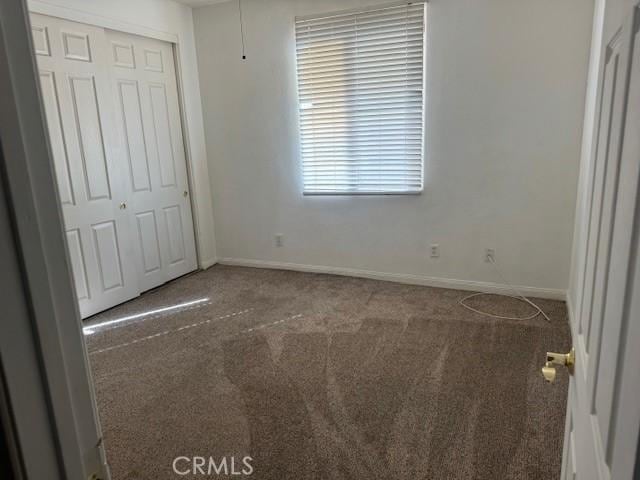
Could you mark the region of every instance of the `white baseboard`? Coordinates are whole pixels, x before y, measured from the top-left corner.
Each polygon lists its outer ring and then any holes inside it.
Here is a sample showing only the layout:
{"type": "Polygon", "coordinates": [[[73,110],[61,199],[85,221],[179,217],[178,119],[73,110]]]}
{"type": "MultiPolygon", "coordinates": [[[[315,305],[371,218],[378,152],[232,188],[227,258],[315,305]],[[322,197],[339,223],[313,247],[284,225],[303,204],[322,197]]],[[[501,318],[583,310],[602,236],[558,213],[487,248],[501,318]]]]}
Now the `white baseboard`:
{"type": "Polygon", "coordinates": [[[205,259],[201,260],[200,264],[200,268],[201,270],[205,270],[209,268],[217,263],[217,259],[213,258],[211,259],[205,259]]]}
{"type": "Polygon", "coordinates": [[[567,314],[570,325],[573,325],[574,318],[575,312],[571,298],[569,294],[569,291],[567,291],[565,297],[565,301],[567,309],[567,314]]]}
{"type": "Polygon", "coordinates": [[[575,306],[572,301],[568,291],[565,300],[567,311],[568,322],[572,339],[571,343],[575,348],[575,353],[577,357],[576,362],[582,365],[588,365],[588,359],[585,355],[586,347],[584,344],[584,336],[578,335],[577,331],[578,325],[575,306]]]}
{"type": "Polygon", "coordinates": [[[577,341],[577,335],[575,330],[577,326],[575,314],[576,315],[575,307],[569,294],[569,290],[567,292],[565,300],[567,311],[567,317],[571,332],[572,338],[572,343],[575,345],[577,341]]]}
{"type": "MultiPolygon", "coordinates": [[[[219,258],[217,263],[225,265],[275,269],[358,277],[400,283],[433,287],[504,294],[513,294],[513,290],[507,285],[495,283],[431,277],[419,275],[381,272],[348,268],[311,265],[283,262],[236,258],[219,258]]],[[[565,301],[568,296],[565,290],[520,286],[516,286],[523,294],[533,297],[565,301]]]]}

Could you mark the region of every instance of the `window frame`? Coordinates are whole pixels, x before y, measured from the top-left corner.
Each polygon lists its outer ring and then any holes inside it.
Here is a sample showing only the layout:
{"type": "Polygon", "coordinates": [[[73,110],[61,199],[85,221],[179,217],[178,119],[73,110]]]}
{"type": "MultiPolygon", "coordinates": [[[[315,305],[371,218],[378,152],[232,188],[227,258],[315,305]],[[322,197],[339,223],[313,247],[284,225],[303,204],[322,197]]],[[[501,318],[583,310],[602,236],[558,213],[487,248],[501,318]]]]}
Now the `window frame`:
{"type": "Polygon", "coordinates": [[[302,195],[306,197],[351,196],[372,196],[376,197],[383,196],[419,196],[424,192],[425,182],[427,131],[426,127],[427,93],[427,67],[428,47],[427,38],[428,4],[427,0],[407,1],[406,0],[373,5],[294,17],[294,42],[296,73],[296,91],[298,124],[299,160],[301,179],[302,195]],[[300,96],[300,83],[298,66],[299,58],[297,52],[298,40],[295,26],[298,22],[354,14],[358,14],[406,5],[410,5],[422,4],[424,9],[423,14],[422,53],[422,102],[421,109],[420,176],[420,188],[413,190],[402,191],[382,190],[358,190],[332,191],[309,191],[305,189],[306,185],[304,180],[305,172],[302,136],[302,121],[301,114],[302,110],[300,96]]]}

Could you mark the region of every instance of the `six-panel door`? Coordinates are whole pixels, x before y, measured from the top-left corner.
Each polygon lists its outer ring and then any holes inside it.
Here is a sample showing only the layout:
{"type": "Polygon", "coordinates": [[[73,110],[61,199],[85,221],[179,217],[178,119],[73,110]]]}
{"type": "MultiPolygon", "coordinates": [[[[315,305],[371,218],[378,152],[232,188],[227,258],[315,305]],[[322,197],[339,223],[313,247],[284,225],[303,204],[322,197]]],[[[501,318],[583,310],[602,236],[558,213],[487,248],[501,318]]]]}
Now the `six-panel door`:
{"type": "Polygon", "coordinates": [[[120,179],[122,173],[114,147],[117,143],[114,114],[112,113],[105,37],[103,29],[34,14],[32,20],[33,40],[38,63],[41,87],[57,179],[59,195],[63,210],[67,242],[81,314],[85,317],[138,295],[137,275],[131,258],[133,254],[132,239],[127,212],[118,206],[126,200],[127,193],[120,179]]]}
{"type": "Polygon", "coordinates": [[[196,269],[195,246],[178,98],[172,46],[168,43],[113,31],[107,31],[115,105],[119,118],[120,135],[123,160],[127,165],[127,182],[130,193],[131,227],[134,233],[140,284],[143,291],[196,269]]]}
{"type": "Polygon", "coordinates": [[[636,0],[607,0],[603,33],[593,160],[589,174],[590,203],[587,208],[588,230],[584,268],[580,279],[581,293],[574,311],[571,325],[576,355],[576,369],[570,385],[562,480],[625,480],[631,478],[635,459],[638,425],[637,399],[625,399],[622,391],[638,389],[637,364],[624,362],[625,357],[638,358],[637,347],[640,339],[631,326],[637,319],[640,296],[634,274],[639,238],[634,233],[638,227],[640,158],[638,100],[640,96],[640,2],[636,0]]]}
{"type": "Polygon", "coordinates": [[[67,237],[67,242],[81,314],[86,317],[128,300],[141,292],[196,269],[196,257],[194,236],[172,46],[166,43],[46,16],[33,14],[31,18],[33,41],[39,69],[41,88],[67,237]]]}

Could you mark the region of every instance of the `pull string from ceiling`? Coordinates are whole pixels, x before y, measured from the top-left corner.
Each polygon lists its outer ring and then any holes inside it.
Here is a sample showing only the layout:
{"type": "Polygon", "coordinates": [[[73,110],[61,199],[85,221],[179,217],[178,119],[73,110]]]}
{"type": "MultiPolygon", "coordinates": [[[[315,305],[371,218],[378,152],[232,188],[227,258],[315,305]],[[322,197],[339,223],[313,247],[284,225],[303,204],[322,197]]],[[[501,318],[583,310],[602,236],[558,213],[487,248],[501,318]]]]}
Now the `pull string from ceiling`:
{"type": "Polygon", "coordinates": [[[245,49],[244,28],[243,22],[242,5],[242,0],[238,0],[239,22],[240,26],[240,30],[242,49],[242,59],[245,60],[246,58],[245,49]]]}

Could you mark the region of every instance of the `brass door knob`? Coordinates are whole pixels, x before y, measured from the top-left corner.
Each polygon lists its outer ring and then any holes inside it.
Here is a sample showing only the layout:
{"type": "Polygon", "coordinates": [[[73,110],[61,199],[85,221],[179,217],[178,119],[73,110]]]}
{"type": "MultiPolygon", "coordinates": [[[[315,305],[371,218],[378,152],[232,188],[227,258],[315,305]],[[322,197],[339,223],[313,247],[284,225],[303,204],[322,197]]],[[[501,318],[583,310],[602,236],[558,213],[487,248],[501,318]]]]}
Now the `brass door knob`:
{"type": "Polygon", "coordinates": [[[553,383],[554,382],[556,377],[556,372],[557,374],[555,367],[552,366],[550,362],[546,362],[544,368],[543,366],[541,370],[545,380],[549,383],[553,383]]]}
{"type": "Polygon", "coordinates": [[[572,376],[574,372],[575,362],[575,350],[573,347],[567,354],[563,354],[552,352],[547,352],[545,365],[541,369],[543,376],[547,382],[551,383],[555,381],[556,375],[556,370],[555,365],[564,365],[572,376]]]}

